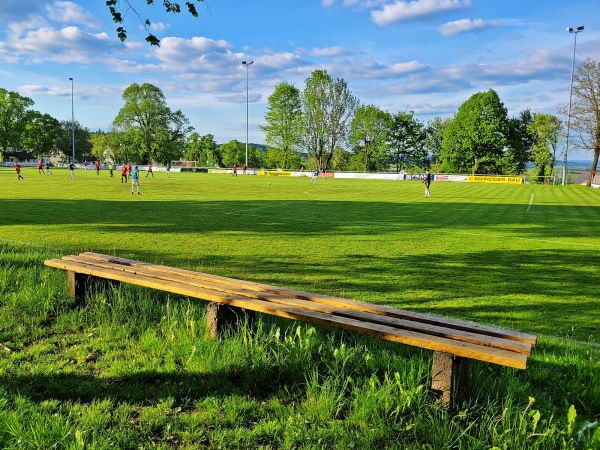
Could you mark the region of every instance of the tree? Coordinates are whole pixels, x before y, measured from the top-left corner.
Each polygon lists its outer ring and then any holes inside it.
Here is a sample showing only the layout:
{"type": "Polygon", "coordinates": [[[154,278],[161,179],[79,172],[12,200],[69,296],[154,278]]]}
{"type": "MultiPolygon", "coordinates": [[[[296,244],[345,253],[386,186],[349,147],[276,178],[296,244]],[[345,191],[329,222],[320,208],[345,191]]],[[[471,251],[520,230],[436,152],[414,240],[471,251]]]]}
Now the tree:
{"type": "Polygon", "coordinates": [[[16,92],[9,91],[0,87],[0,160],[4,158],[4,154],[9,147],[21,147],[21,136],[25,128],[27,118],[29,113],[29,109],[34,103],[32,99],[22,96],[16,92]]]}
{"type": "Polygon", "coordinates": [[[268,124],[259,128],[266,133],[266,142],[269,148],[269,159],[273,162],[275,167],[279,167],[285,169],[289,168],[296,164],[299,158],[294,150],[298,142],[298,130],[301,113],[301,106],[300,93],[299,89],[288,83],[283,82],[276,86],[274,92],[268,97],[268,108],[265,118],[268,124]]]}
{"type": "Polygon", "coordinates": [[[309,154],[312,154],[318,166],[327,167],[337,146],[346,141],[349,123],[358,106],[358,100],[352,95],[343,79],[333,79],[325,70],[315,70],[307,80],[302,97],[302,110],[300,133],[300,142],[309,154]]]}
{"type": "Polygon", "coordinates": [[[443,169],[448,172],[495,173],[505,173],[504,149],[507,143],[508,129],[507,111],[496,92],[490,89],[486,92],[476,93],[460,106],[452,121],[445,127],[442,144],[442,149],[439,156],[443,169]]]}
{"type": "Polygon", "coordinates": [[[165,97],[159,88],[148,83],[142,85],[134,84],[126,88],[122,96],[125,104],[120,110],[113,122],[113,131],[119,133],[128,149],[131,158],[136,159],[141,163],[152,161],[166,162],[182,156],[188,134],[193,130],[188,120],[181,111],[172,111],[166,104],[165,97]]]}
{"type": "Polygon", "coordinates": [[[508,137],[508,158],[516,173],[521,174],[525,172],[528,162],[532,161],[533,155],[532,151],[535,141],[535,135],[529,127],[533,121],[533,116],[530,110],[526,109],[521,112],[518,117],[508,119],[509,132],[508,137]]]}
{"type": "Polygon", "coordinates": [[[390,130],[391,162],[396,165],[396,171],[399,172],[402,167],[406,168],[411,165],[421,167],[427,165],[426,156],[426,151],[424,150],[425,134],[422,124],[414,118],[414,112],[407,113],[399,111],[392,118],[392,124],[390,130]]]}
{"type": "Polygon", "coordinates": [[[433,163],[437,162],[438,157],[442,147],[443,134],[446,126],[453,119],[449,118],[436,117],[429,122],[425,128],[425,136],[424,147],[430,158],[433,163]]]}
{"type": "Polygon", "coordinates": [[[213,167],[219,167],[222,163],[222,159],[221,152],[216,143],[212,134],[208,134],[201,136],[196,133],[192,133],[186,144],[185,157],[187,160],[196,161],[202,166],[213,167]]]}
{"type": "MultiPolygon", "coordinates": [[[[106,0],[106,4],[112,17],[113,21],[119,25],[116,30],[117,35],[122,42],[127,39],[127,32],[122,25],[124,21],[119,0],[106,0]]],[[[125,7],[125,16],[130,10],[137,16],[145,30],[148,34],[145,40],[152,45],[160,45],[160,40],[147,29],[151,26],[151,21],[142,17],[142,15],[134,8],[129,0],[122,0],[125,7]]],[[[177,13],[181,13],[181,6],[179,1],[163,0],[162,2],[166,12],[177,13]]],[[[190,1],[186,1],[185,4],[189,13],[194,17],[198,17],[198,15],[195,4],[190,1]]],[[[154,4],[154,0],[145,0],[148,5],[154,4]]],[[[204,0],[195,0],[198,2],[204,2],[204,0]]]]}
{"type": "Polygon", "coordinates": [[[72,156],[72,129],[74,128],[75,132],[75,160],[82,160],[84,156],[90,154],[92,147],[90,132],[87,128],[82,127],[78,121],[74,121],[74,127],[71,120],[64,120],[60,122],[60,131],[56,145],[56,154],[61,154],[68,158],[72,156]]]}
{"type": "MultiPolygon", "coordinates": [[[[233,140],[228,143],[220,145],[220,149],[222,156],[222,162],[225,167],[230,167],[234,165],[239,167],[243,163],[245,162],[245,144],[235,140],[233,140]]],[[[248,147],[248,163],[250,167],[264,167],[264,156],[262,150],[254,146],[250,145],[248,147]]]]}
{"type": "Polygon", "coordinates": [[[37,111],[30,111],[28,118],[23,131],[21,141],[21,145],[25,148],[31,151],[40,159],[44,156],[55,154],[58,150],[58,144],[61,137],[62,129],[60,122],[56,119],[48,114],[43,114],[37,111]]]}
{"type": "Polygon", "coordinates": [[[558,118],[550,114],[536,113],[533,117],[532,121],[527,125],[527,132],[533,136],[533,144],[531,154],[531,159],[538,169],[538,175],[540,178],[540,182],[543,182],[543,178],[546,174],[546,166],[550,167],[547,173],[552,174],[556,161],[556,153],[562,129],[562,123],[558,118]]]}
{"type": "Polygon", "coordinates": [[[372,171],[385,170],[390,162],[386,151],[388,148],[388,138],[392,122],[392,118],[390,114],[380,109],[373,105],[363,105],[358,108],[350,126],[349,142],[353,150],[354,154],[358,157],[362,164],[361,169],[365,171],[372,171]]]}
{"type": "MultiPolygon", "coordinates": [[[[593,152],[593,160],[590,172],[594,173],[596,172],[600,155],[600,62],[587,58],[577,69],[573,82],[573,99],[571,113],[571,126],[579,135],[576,143],[577,147],[593,152]]],[[[592,183],[592,177],[590,177],[586,185],[590,187],[592,183]]]]}

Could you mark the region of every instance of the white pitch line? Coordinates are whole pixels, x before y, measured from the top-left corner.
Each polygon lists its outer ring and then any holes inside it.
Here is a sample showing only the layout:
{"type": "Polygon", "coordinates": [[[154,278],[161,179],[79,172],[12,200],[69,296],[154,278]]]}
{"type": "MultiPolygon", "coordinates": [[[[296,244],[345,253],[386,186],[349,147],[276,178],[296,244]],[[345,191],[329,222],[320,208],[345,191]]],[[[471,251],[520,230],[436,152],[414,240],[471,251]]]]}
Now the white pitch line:
{"type": "Polygon", "coordinates": [[[534,197],[534,193],[531,193],[531,195],[528,207],[526,210],[526,212],[529,212],[531,208],[533,201],[534,197]]]}

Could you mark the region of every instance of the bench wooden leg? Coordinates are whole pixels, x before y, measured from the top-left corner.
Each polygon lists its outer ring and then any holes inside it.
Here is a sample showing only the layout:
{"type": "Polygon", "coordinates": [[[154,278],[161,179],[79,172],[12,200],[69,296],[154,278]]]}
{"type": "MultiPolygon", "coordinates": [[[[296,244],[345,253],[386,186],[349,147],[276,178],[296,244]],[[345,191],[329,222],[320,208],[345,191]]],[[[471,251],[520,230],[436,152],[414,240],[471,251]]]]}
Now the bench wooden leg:
{"type": "Polygon", "coordinates": [[[431,389],[434,394],[439,397],[443,407],[450,407],[457,404],[461,396],[465,394],[468,363],[468,359],[455,356],[447,353],[436,351],[433,356],[432,379],[431,389]]]}
{"type": "Polygon", "coordinates": [[[207,335],[211,338],[217,338],[223,335],[228,330],[236,328],[242,324],[247,323],[251,326],[254,321],[254,311],[251,311],[240,308],[214,302],[210,302],[207,307],[206,315],[207,325],[207,335]]]}
{"type": "Polygon", "coordinates": [[[102,278],[70,271],[67,271],[67,292],[74,300],[77,305],[82,304],[84,301],[87,293],[101,289],[105,289],[116,284],[118,282],[102,278]]]}

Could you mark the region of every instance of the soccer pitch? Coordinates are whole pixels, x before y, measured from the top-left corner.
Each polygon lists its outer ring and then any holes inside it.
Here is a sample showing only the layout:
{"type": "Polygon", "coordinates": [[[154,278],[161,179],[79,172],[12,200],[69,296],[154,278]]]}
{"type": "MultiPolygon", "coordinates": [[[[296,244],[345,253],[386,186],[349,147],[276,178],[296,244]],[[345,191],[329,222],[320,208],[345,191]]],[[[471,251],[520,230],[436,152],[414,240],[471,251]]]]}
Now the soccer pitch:
{"type": "Polygon", "coordinates": [[[141,195],[131,194],[131,184],[121,183],[117,171],[112,179],[106,171],[76,171],[76,179],[71,181],[67,170],[55,170],[51,176],[39,175],[37,169],[24,168],[20,182],[12,169],[0,169],[0,243],[13,247],[39,246],[54,249],[59,255],[82,251],[95,251],[228,276],[470,320],[535,333],[598,342],[600,326],[600,308],[598,304],[600,204],[600,191],[576,186],[547,186],[433,182],[430,199],[423,198],[424,187],[420,182],[326,179],[311,185],[309,178],[216,175],[156,172],[152,178],[141,172],[141,195]]]}

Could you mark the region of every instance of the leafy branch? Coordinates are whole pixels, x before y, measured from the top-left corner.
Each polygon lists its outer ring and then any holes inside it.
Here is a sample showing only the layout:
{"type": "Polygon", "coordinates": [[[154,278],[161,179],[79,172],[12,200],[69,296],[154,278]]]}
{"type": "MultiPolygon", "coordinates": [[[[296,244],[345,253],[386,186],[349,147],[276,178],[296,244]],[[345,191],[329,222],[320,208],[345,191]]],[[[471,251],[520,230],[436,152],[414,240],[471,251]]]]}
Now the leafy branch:
{"type": "MultiPolygon", "coordinates": [[[[160,46],[160,40],[147,28],[151,26],[151,21],[140,14],[132,5],[130,0],[113,0],[106,0],[106,4],[113,19],[113,21],[119,25],[116,29],[117,35],[122,42],[127,39],[127,31],[123,26],[124,18],[130,10],[136,15],[147,33],[146,41],[151,45],[160,46]],[[122,8],[126,9],[122,14],[122,8]],[[123,8],[121,6],[121,1],[123,4],[123,8]]],[[[162,0],[163,6],[166,12],[175,13],[181,13],[181,5],[179,1],[162,0]]],[[[189,14],[196,18],[198,17],[196,6],[192,1],[186,1],[185,5],[189,14]]],[[[154,0],[146,0],[147,5],[154,5],[154,0]]],[[[206,0],[195,0],[198,2],[203,2],[206,0]]]]}

